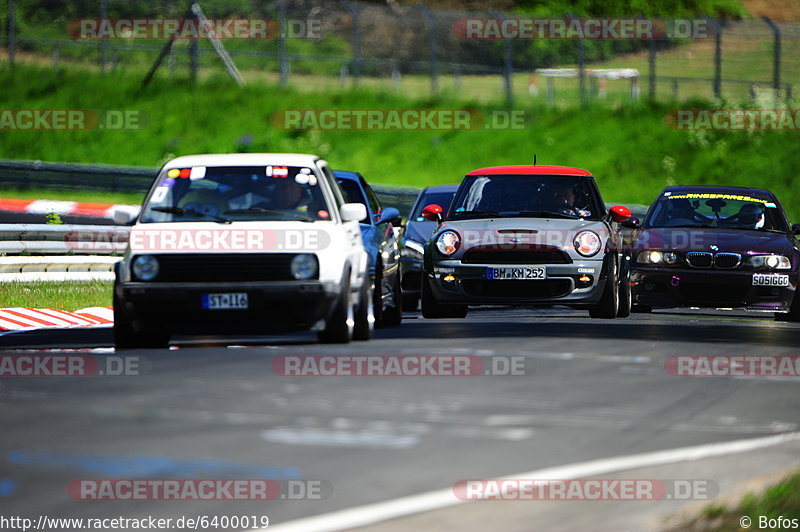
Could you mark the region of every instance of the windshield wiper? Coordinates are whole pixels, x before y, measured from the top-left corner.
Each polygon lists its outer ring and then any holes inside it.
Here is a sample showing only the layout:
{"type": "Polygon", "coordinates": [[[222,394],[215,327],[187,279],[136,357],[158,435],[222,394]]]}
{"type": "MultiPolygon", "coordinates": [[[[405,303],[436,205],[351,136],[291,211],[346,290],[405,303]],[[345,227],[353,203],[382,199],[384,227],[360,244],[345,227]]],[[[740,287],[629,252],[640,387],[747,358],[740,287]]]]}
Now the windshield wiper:
{"type": "Polygon", "coordinates": [[[189,209],[177,207],[151,207],[152,211],[162,212],[172,214],[179,216],[187,216],[185,215],[200,217],[207,217],[212,218],[219,222],[229,224],[233,222],[230,219],[216,215],[203,213],[194,209],[189,208],[189,209]]]}
{"type": "Polygon", "coordinates": [[[513,216],[524,217],[545,217],[554,218],[575,219],[581,217],[578,215],[572,215],[564,213],[547,211],[520,211],[513,216]]]}
{"type": "Polygon", "coordinates": [[[268,214],[282,216],[289,216],[302,221],[313,222],[313,219],[307,216],[302,215],[278,210],[274,210],[258,207],[251,207],[246,209],[236,209],[224,211],[223,214],[242,214],[251,213],[268,214]]]}

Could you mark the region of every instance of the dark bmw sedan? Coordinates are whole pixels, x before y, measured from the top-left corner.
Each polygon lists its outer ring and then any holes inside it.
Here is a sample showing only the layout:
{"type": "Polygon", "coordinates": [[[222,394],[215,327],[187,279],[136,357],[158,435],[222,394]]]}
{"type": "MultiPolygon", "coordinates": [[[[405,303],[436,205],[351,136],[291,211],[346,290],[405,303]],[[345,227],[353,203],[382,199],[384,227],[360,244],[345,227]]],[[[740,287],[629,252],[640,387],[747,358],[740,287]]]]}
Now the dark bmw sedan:
{"type": "Polygon", "coordinates": [[[800,225],[791,226],[777,198],[769,190],[723,186],[673,186],[663,190],[651,206],[633,243],[633,261],[631,277],[634,311],[646,312],[655,307],[685,307],[730,308],[776,313],[776,319],[800,321],[800,301],[795,303],[800,253],[796,236],[800,231],[800,225]]]}

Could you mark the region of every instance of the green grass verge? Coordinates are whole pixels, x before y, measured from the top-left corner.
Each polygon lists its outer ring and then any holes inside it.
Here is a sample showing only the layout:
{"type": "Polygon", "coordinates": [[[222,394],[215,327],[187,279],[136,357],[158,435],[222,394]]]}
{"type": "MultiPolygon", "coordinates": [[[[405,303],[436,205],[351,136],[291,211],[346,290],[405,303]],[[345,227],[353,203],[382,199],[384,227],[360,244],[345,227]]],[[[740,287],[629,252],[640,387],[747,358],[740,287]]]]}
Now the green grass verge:
{"type": "Polygon", "coordinates": [[[112,297],[113,283],[109,281],[86,281],[84,282],[16,282],[0,283],[0,307],[5,308],[14,307],[51,308],[72,311],[95,306],[112,306],[112,297]]]}
{"type": "Polygon", "coordinates": [[[95,203],[126,204],[137,205],[143,201],[143,195],[135,193],[116,193],[97,191],[83,191],[77,192],[73,190],[45,189],[19,189],[3,188],[0,182],[0,198],[7,199],[42,199],[62,201],[77,201],[95,203]]]}
{"type": "Polygon", "coordinates": [[[705,508],[700,516],[696,519],[692,530],[705,530],[711,532],[718,532],[739,531],[743,529],[740,524],[740,520],[745,516],[751,519],[751,529],[756,530],[790,528],[785,525],[781,527],[759,527],[759,520],[762,515],[768,520],[781,517],[800,521],[800,472],[795,472],[786,479],[768,488],[761,494],[748,494],[735,509],[730,509],[723,505],[712,505],[705,508]]]}
{"type": "MultiPolygon", "coordinates": [[[[140,78],[119,74],[99,76],[69,70],[57,75],[48,69],[18,65],[14,70],[0,66],[0,108],[91,109],[137,109],[150,116],[141,129],[124,131],[5,131],[0,146],[0,158],[155,166],[176,155],[215,152],[311,152],[323,156],[336,168],[358,170],[375,183],[418,186],[459,182],[465,173],[480,166],[529,163],[536,152],[540,164],[562,164],[586,168],[596,175],[605,198],[621,202],[649,204],[660,189],[669,184],[693,183],[765,186],[776,192],[795,221],[800,221],[800,205],[793,200],[800,194],[797,132],[676,132],[666,125],[663,117],[672,108],[702,108],[709,104],[699,100],[678,104],[595,105],[557,110],[531,104],[516,106],[528,118],[523,129],[448,131],[285,131],[274,126],[271,116],[282,109],[476,109],[487,115],[503,109],[446,95],[415,99],[396,94],[362,90],[329,94],[324,84],[316,85],[317,92],[309,93],[258,83],[239,89],[222,77],[199,84],[155,82],[146,89],[140,89],[140,78]]],[[[87,197],[79,190],[71,200],[87,197]]]]}

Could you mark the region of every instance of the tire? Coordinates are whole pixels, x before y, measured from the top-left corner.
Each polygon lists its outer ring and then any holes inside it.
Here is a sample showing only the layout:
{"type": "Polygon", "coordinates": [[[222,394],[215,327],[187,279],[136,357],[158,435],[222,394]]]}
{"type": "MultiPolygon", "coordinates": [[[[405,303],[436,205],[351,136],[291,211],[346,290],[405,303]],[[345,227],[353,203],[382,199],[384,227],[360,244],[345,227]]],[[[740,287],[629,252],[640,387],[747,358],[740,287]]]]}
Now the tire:
{"type": "Polygon", "coordinates": [[[422,278],[422,285],[421,304],[423,317],[429,319],[454,318],[464,318],[467,314],[467,305],[442,304],[436,301],[429,284],[429,280],[422,278]]]}
{"type": "Polygon", "coordinates": [[[800,322],[800,300],[799,300],[796,292],[792,303],[790,307],[790,311],[787,313],[775,313],[775,321],[790,322],[800,322]]]}
{"type": "Polygon", "coordinates": [[[419,296],[410,294],[403,294],[403,310],[406,312],[411,312],[416,311],[419,305],[419,296]]]}
{"type": "Polygon", "coordinates": [[[630,282],[630,276],[629,271],[626,267],[626,271],[622,276],[619,282],[619,300],[617,313],[617,317],[625,318],[630,316],[632,308],[632,290],[630,282]]]}
{"type": "Polygon", "coordinates": [[[352,338],[355,321],[353,305],[351,301],[350,284],[350,272],[346,271],[341,284],[341,291],[331,316],[326,320],[326,324],[323,330],[318,332],[318,340],[323,343],[349,343],[352,338]]]}
{"type": "Polygon", "coordinates": [[[113,337],[116,350],[144,348],[164,348],[168,347],[170,337],[168,333],[157,331],[138,332],[134,330],[124,313],[123,308],[123,303],[118,296],[115,288],[113,296],[113,310],[114,314],[113,337]]]}
{"type": "Polygon", "coordinates": [[[392,289],[393,295],[394,307],[389,307],[383,311],[382,315],[381,326],[386,327],[400,326],[402,319],[403,306],[402,299],[402,293],[399,272],[395,276],[392,289]]]}
{"type": "Polygon", "coordinates": [[[359,291],[358,304],[355,313],[355,321],[353,331],[353,340],[364,341],[369,340],[373,334],[375,322],[371,281],[368,277],[362,284],[362,288],[359,291]]]}
{"type": "Polygon", "coordinates": [[[589,308],[589,313],[591,318],[609,319],[614,319],[617,315],[619,307],[619,286],[617,279],[616,264],[612,260],[603,293],[599,302],[595,305],[589,308]]]}

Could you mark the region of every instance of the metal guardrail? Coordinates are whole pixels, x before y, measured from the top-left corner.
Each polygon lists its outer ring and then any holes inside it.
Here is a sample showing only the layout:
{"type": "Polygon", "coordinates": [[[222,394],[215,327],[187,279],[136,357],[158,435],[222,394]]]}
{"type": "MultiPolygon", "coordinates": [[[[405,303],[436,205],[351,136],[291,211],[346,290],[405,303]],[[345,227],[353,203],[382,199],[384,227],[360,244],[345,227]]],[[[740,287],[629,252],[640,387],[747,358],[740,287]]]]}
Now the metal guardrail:
{"type": "Polygon", "coordinates": [[[72,255],[101,254],[105,255],[124,252],[128,242],[130,227],[124,226],[82,225],[13,224],[0,224],[0,254],[10,254],[14,255],[23,254],[51,254],[72,255]]]}

